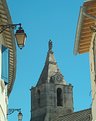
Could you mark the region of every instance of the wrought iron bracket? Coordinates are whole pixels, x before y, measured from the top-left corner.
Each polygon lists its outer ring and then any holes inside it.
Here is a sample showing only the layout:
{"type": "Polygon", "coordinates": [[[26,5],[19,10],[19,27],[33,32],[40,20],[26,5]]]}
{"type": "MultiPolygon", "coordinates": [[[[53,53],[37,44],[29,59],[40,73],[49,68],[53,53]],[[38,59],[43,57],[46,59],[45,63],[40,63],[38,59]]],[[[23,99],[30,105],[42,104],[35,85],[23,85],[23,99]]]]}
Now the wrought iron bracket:
{"type": "Polygon", "coordinates": [[[8,109],[8,111],[7,115],[10,115],[16,111],[19,112],[21,112],[21,108],[19,109],[8,109]]]}
{"type": "Polygon", "coordinates": [[[5,30],[8,28],[10,28],[14,29],[18,26],[21,27],[21,23],[17,24],[12,24],[0,25],[0,34],[5,30]]]}

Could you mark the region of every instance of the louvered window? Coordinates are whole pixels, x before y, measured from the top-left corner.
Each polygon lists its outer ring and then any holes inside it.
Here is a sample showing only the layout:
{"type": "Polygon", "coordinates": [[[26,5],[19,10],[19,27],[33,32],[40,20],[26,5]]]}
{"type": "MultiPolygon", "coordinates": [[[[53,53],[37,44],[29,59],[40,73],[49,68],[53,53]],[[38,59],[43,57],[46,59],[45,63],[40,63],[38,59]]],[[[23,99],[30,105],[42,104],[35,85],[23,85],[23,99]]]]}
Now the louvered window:
{"type": "Polygon", "coordinates": [[[2,45],[2,68],[1,77],[4,81],[8,83],[8,72],[9,68],[8,70],[9,60],[9,52],[8,48],[7,48],[2,45]]]}
{"type": "Polygon", "coordinates": [[[38,105],[40,108],[40,90],[38,90],[37,101],[38,101],[38,105]]]}

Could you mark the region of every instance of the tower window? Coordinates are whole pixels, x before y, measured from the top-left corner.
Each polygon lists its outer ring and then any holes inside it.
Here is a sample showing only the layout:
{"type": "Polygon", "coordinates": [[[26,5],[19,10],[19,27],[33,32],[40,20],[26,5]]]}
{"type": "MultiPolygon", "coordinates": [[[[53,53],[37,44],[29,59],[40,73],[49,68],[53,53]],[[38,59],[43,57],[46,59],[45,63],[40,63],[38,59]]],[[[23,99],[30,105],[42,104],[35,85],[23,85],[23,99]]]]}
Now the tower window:
{"type": "Polygon", "coordinates": [[[37,98],[38,106],[40,106],[40,90],[37,91],[38,95],[37,98]]]}
{"type": "Polygon", "coordinates": [[[57,90],[57,106],[63,106],[62,94],[62,90],[63,89],[59,88],[57,90]]]}

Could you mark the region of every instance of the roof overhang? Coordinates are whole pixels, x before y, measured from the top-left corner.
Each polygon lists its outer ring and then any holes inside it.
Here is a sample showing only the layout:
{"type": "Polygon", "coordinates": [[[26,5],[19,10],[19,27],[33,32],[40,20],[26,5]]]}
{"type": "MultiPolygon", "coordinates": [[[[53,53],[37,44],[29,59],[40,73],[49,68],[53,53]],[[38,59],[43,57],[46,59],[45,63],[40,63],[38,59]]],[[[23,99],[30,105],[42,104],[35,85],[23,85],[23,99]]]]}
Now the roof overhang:
{"type": "MultiPolygon", "coordinates": [[[[8,96],[10,94],[15,80],[16,72],[16,46],[14,37],[13,30],[9,29],[6,29],[2,34],[2,35],[4,39],[4,40],[3,44],[9,48],[9,75],[8,90],[8,96]]],[[[3,24],[12,24],[11,18],[8,8],[6,1],[7,0],[0,0],[0,22],[1,26],[3,24]]]]}
{"type": "Polygon", "coordinates": [[[77,28],[75,42],[74,53],[77,54],[79,53],[80,54],[84,53],[89,52],[91,40],[93,32],[91,30],[91,26],[94,26],[96,23],[96,0],[92,0],[94,1],[88,1],[84,3],[80,10],[80,12],[77,28]]]}

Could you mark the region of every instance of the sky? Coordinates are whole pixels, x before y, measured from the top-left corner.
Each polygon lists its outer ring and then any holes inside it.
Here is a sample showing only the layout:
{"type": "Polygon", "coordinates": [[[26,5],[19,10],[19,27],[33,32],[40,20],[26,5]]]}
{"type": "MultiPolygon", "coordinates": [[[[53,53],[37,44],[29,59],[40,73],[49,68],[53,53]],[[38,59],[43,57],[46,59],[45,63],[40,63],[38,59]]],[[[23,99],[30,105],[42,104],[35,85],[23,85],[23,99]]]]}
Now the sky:
{"type": "MultiPolygon", "coordinates": [[[[35,86],[38,80],[44,66],[45,61],[48,49],[48,41],[51,39],[53,43],[53,52],[59,68],[63,75],[65,80],[66,80],[67,84],[71,83],[73,86],[74,109],[74,111],[77,111],[89,108],[91,107],[91,83],[90,79],[89,58],[89,53],[84,54],[80,55],[75,55],[73,54],[77,23],[79,14],[80,7],[83,4],[84,0],[14,0],[16,1],[11,0],[7,0],[8,5],[13,23],[15,24],[18,23],[22,23],[22,25],[27,35],[26,44],[25,42],[25,47],[21,50],[17,47],[16,46],[17,52],[16,78],[15,81],[14,86],[9,98],[9,108],[21,108],[22,114],[23,112],[23,120],[21,121],[30,121],[31,99],[30,94],[30,90],[32,86],[35,86]]],[[[17,116],[18,112],[14,112],[14,113],[8,116],[9,120],[9,121],[13,121],[13,120],[17,121],[17,116]]]]}

